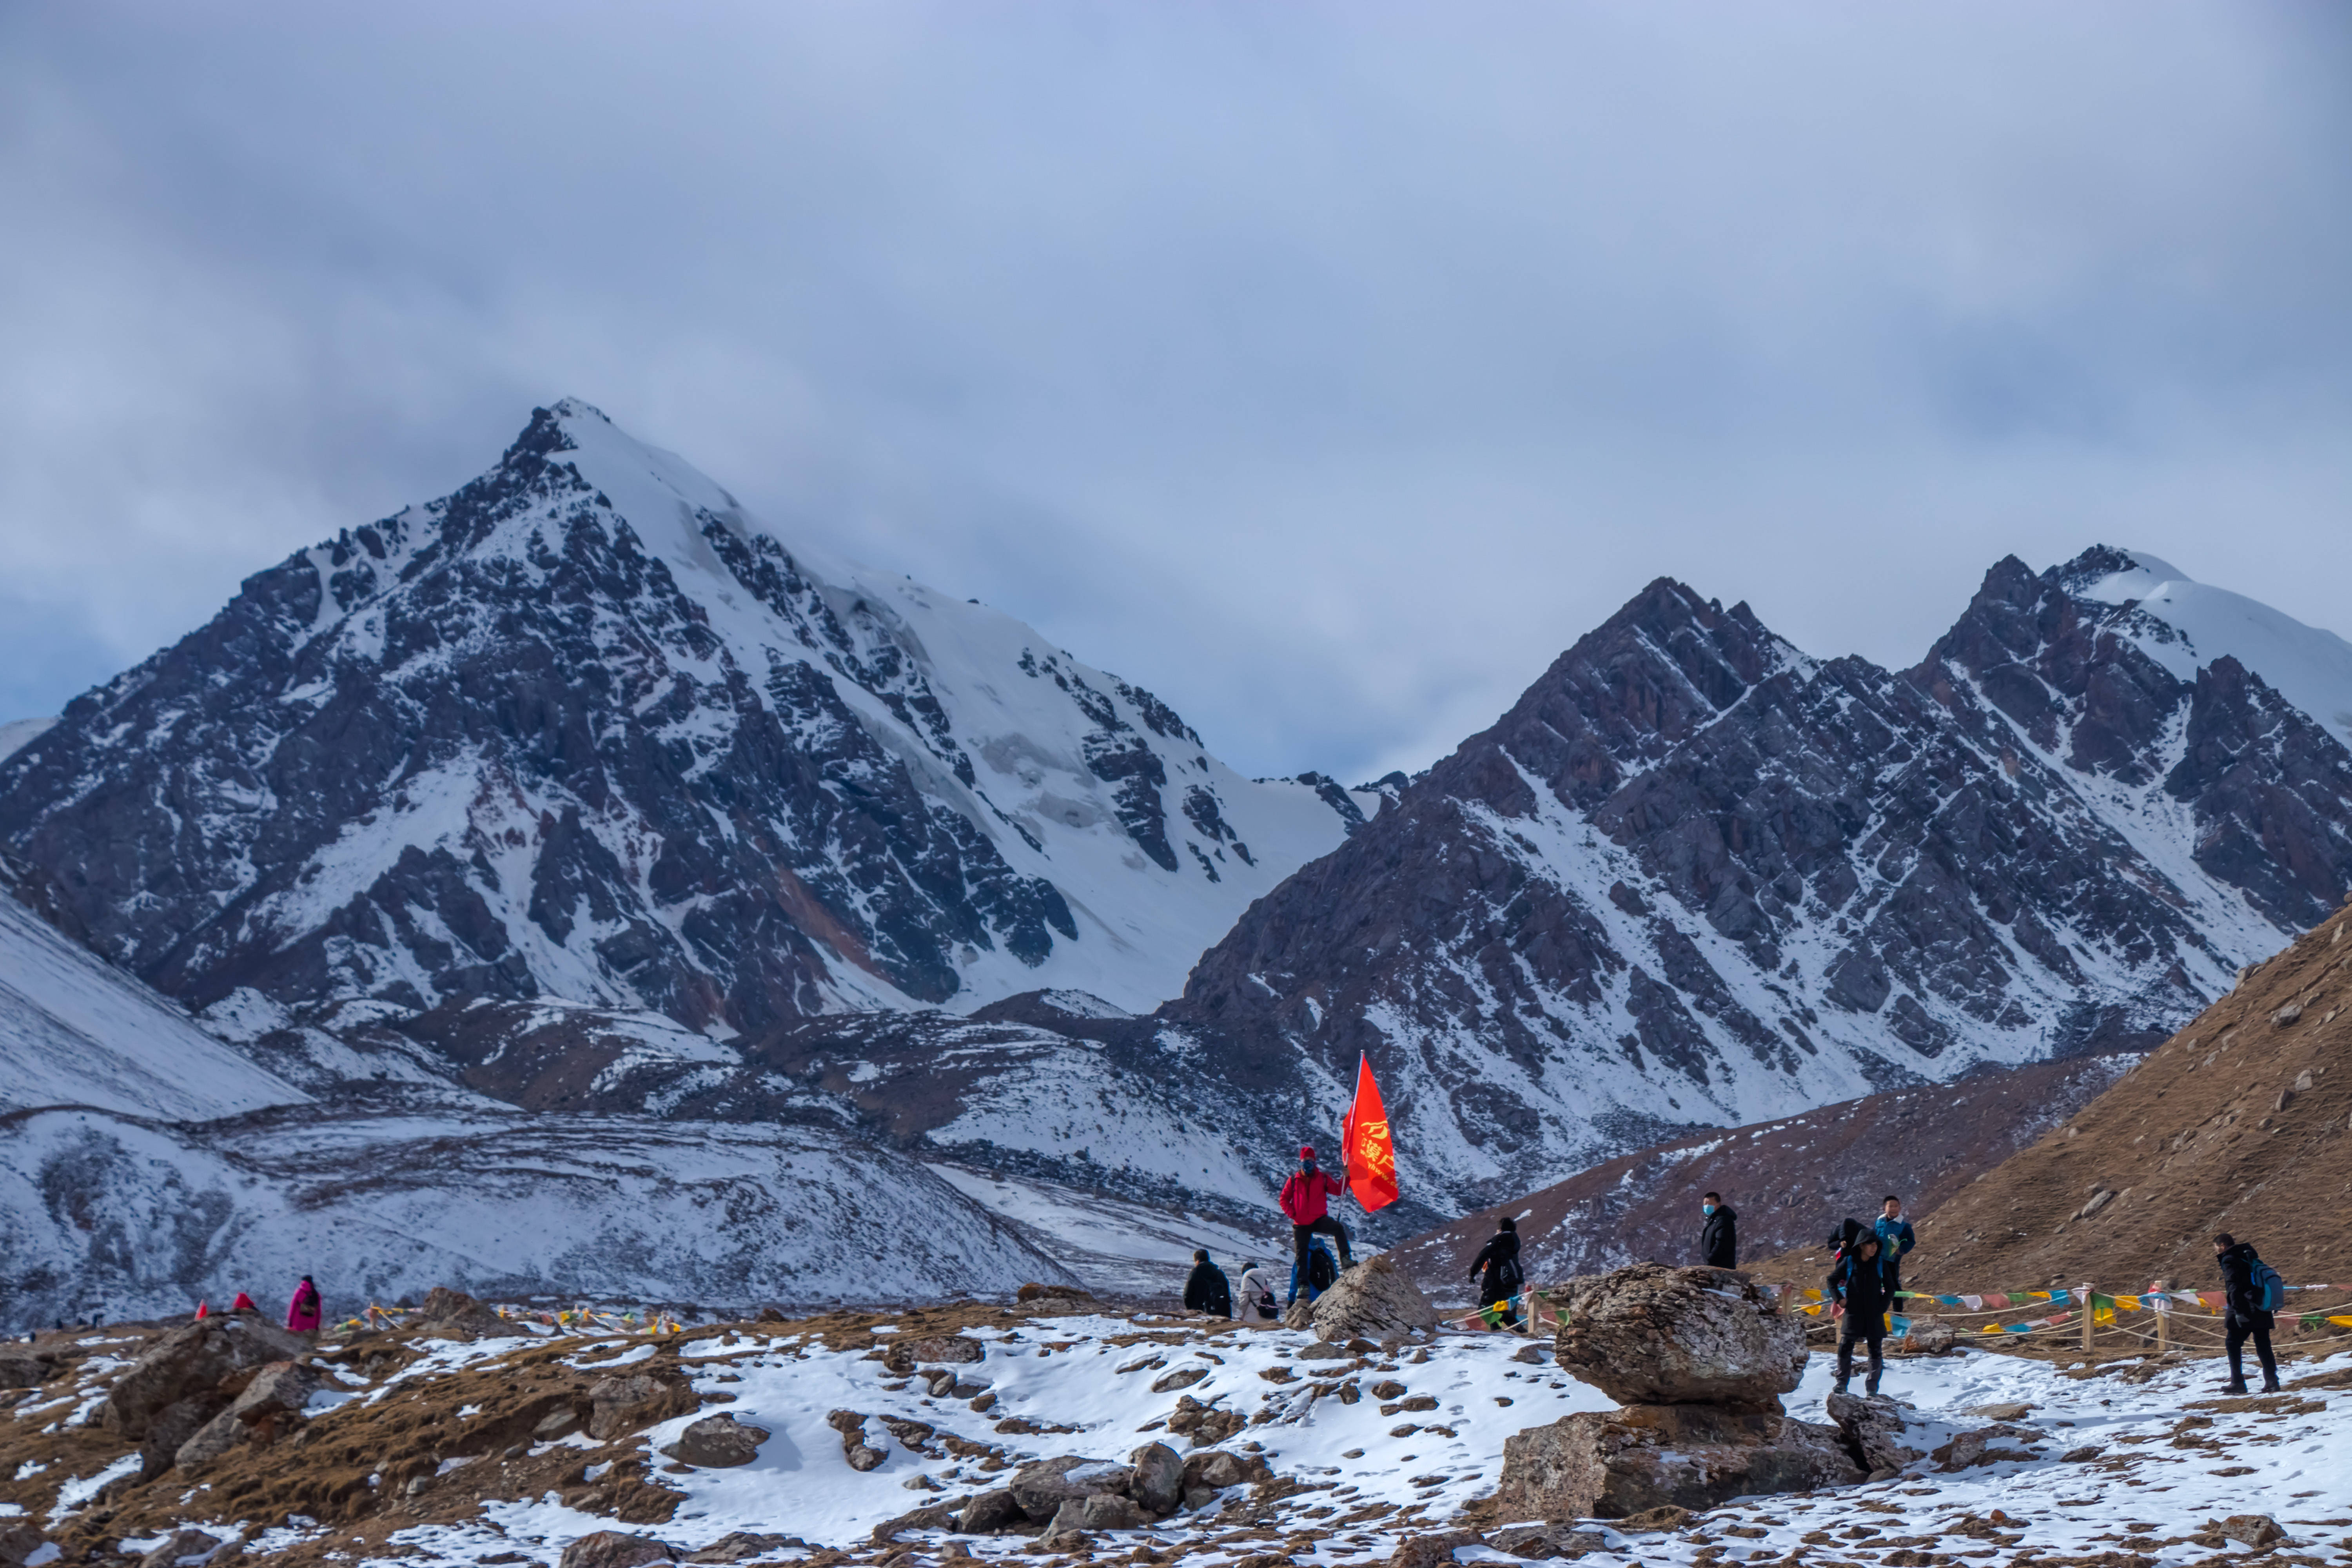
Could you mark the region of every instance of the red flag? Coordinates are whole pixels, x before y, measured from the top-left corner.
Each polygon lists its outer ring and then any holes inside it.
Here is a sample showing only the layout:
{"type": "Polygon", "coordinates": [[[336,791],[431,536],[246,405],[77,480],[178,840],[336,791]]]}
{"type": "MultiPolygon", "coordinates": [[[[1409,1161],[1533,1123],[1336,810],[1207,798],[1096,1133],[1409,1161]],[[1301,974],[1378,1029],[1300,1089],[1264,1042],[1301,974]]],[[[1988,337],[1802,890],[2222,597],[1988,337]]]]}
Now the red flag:
{"type": "Polygon", "coordinates": [[[1360,1057],[1360,1070],[1355,1093],[1344,1124],[1342,1150],[1350,1191],[1363,1208],[1370,1212],[1398,1200],[1399,1185],[1390,1125],[1380,1091],[1366,1057],[1360,1057]]]}

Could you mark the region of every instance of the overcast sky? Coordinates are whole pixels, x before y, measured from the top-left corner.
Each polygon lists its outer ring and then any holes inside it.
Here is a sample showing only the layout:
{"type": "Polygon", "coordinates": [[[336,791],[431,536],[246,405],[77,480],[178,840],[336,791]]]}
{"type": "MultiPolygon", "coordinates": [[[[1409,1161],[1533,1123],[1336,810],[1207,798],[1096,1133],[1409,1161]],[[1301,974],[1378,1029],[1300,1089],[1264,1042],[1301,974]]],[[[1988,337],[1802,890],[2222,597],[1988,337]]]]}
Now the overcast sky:
{"type": "Polygon", "coordinates": [[[2254,4],[2068,5],[1061,4],[179,5],[25,0],[0,25],[0,719],[43,711],[204,621],[247,574],[335,530],[446,492],[488,465],[538,403],[573,394],[728,484],[777,530],[999,606],[1171,701],[1230,762],[1255,773],[1419,767],[1494,718],[1557,652],[1659,574],[1738,600],[1808,650],[1912,663],[2005,552],[2042,567],[2097,541],[2136,546],[2343,634],[2352,622],[2352,7],[2254,4]]]}

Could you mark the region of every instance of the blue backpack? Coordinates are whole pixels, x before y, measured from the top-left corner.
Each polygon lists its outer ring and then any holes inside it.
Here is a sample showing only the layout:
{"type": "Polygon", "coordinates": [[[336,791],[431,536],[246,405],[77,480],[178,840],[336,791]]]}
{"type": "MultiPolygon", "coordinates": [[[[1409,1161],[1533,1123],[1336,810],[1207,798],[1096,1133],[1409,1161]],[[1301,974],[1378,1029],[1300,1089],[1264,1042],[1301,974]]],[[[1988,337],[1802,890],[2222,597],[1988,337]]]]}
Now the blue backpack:
{"type": "Polygon", "coordinates": [[[2253,1262],[2250,1274],[2250,1281],[2258,1309],[2263,1312],[2275,1313],[2284,1308],[2285,1287],[2281,1276],[2268,1264],[2258,1259],[2253,1262]]]}

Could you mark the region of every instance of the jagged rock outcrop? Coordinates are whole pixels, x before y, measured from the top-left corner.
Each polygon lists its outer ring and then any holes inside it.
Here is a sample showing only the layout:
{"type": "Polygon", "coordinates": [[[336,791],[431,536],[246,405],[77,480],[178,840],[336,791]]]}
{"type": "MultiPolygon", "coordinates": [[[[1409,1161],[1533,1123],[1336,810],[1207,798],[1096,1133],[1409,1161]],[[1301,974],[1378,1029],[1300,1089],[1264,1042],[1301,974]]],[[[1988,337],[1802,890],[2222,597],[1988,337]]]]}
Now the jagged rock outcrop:
{"type": "Polygon", "coordinates": [[[1727,1410],[1717,1405],[1638,1405],[1615,1412],[1582,1412],[1507,1438],[1496,1506],[1506,1518],[1559,1521],[1624,1517],[1664,1506],[1703,1510],[1738,1497],[1857,1484],[1864,1479],[1835,1427],[1803,1421],[1775,1412],[1727,1410]]]}
{"type": "Polygon", "coordinates": [[[1314,1300],[1307,1315],[1318,1341],[1344,1342],[1350,1340],[1391,1340],[1434,1328],[1438,1313],[1411,1277],[1384,1253],[1358,1261],[1314,1300]]]}

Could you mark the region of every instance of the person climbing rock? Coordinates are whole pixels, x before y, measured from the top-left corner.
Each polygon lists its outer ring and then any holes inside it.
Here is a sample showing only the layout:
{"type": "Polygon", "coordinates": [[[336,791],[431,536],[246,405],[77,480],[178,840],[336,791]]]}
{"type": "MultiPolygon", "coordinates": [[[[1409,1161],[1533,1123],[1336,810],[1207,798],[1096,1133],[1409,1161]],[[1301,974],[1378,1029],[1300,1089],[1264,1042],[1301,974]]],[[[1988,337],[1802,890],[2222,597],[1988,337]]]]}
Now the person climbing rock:
{"type": "Polygon", "coordinates": [[[1507,1327],[1518,1328],[1520,1320],[1515,1300],[1524,1288],[1524,1273],[1519,1259],[1520,1246],[1513,1215],[1498,1217],[1496,1233],[1486,1241],[1470,1265],[1470,1275],[1479,1280],[1478,1302],[1482,1309],[1505,1304],[1507,1327]]]}
{"type": "Polygon", "coordinates": [[[2264,1286],[2276,1284],[2277,1274],[2260,1259],[2253,1247],[2222,1232],[2214,1238],[2215,1254],[2222,1275],[2225,1298],[2225,1349],[2231,1376],[2225,1392],[2240,1395],[2248,1393],[2243,1368],[2243,1346],[2250,1337],[2253,1342],[2263,1373],[2263,1392],[2279,1392],[2281,1387],[2272,1341],[2274,1318],[2264,1286]]]}
{"type": "Polygon", "coordinates": [[[1266,1321],[1279,1320],[1282,1309],[1276,1300],[1276,1275],[1272,1267],[1251,1260],[1247,1265],[1239,1281],[1241,1316],[1244,1321],[1266,1321]]]}
{"type": "Polygon", "coordinates": [[[1737,1267],[1736,1212],[1724,1203],[1719,1194],[1710,1191],[1704,1194],[1702,1210],[1705,1216],[1700,1239],[1701,1265],[1731,1269],[1737,1267]]]}
{"type": "Polygon", "coordinates": [[[1230,1282],[1224,1273],[1214,1266],[1206,1249],[1197,1249],[1193,1255],[1194,1263],[1183,1293],[1183,1304],[1188,1310],[1227,1320],[1234,1316],[1230,1282]]]}
{"type": "Polygon", "coordinates": [[[1846,1394],[1853,1371],[1853,1348],[1858,1340],[1867,1345],[1868,1360],[1865,1393],[1876,1395],[1883,1373],[1883,1342],[1886,1330],[1886,1316],[1893,1300],[1881,1262],[1882,1247],[1875,1234],[1864,1234],[1828,1276],[1826,1286],[1841,1321],[1834,1385],[1836,1393],[1846,1394]]]}
{"type": "Polygon", "coordinates": [[[1342,1272],[1353,1265],[1347,1229],[1327,1212],[1328,1200],[1346,1192],[1344,1168],[1338,1177],[1318,1168],[1312,1145],[1299,1149],[1299,1165],[1286,1181],[1279,1196],[1280,1207],[1292,1223],[1295,1258],[1291,1294],[1286,1308],[1296,1299],[1298,1289],[1307,1279],[1310,1264],[1310,1238],[1318,1234],[1335,1237],[1339,1249],[1339,1266],[1342,1272]]]}
{"type": "Polygon", "coordinates": [[[1881,1215],[1874,1223],[1874,1229],[1881,1243],[1881,1259],[1891,1297],[1898,1297],[1903,1288],[1900,1278],[1902,1259],[1916,1245],[1916,1236],[1910,1224],[1901,1216],[1903,1206],[1899,1196],[1889,1194],[1884,1198],[1881,1215]]]}
{"type": "Polygon", "coordinates": [[[286,1321],[287,1328],[297,1332],[314,1333],[320,1329],[322,1313],[321,1298],[310,1276],[305,1275],[301,1279],[291,1297],[286,1321]]]}

